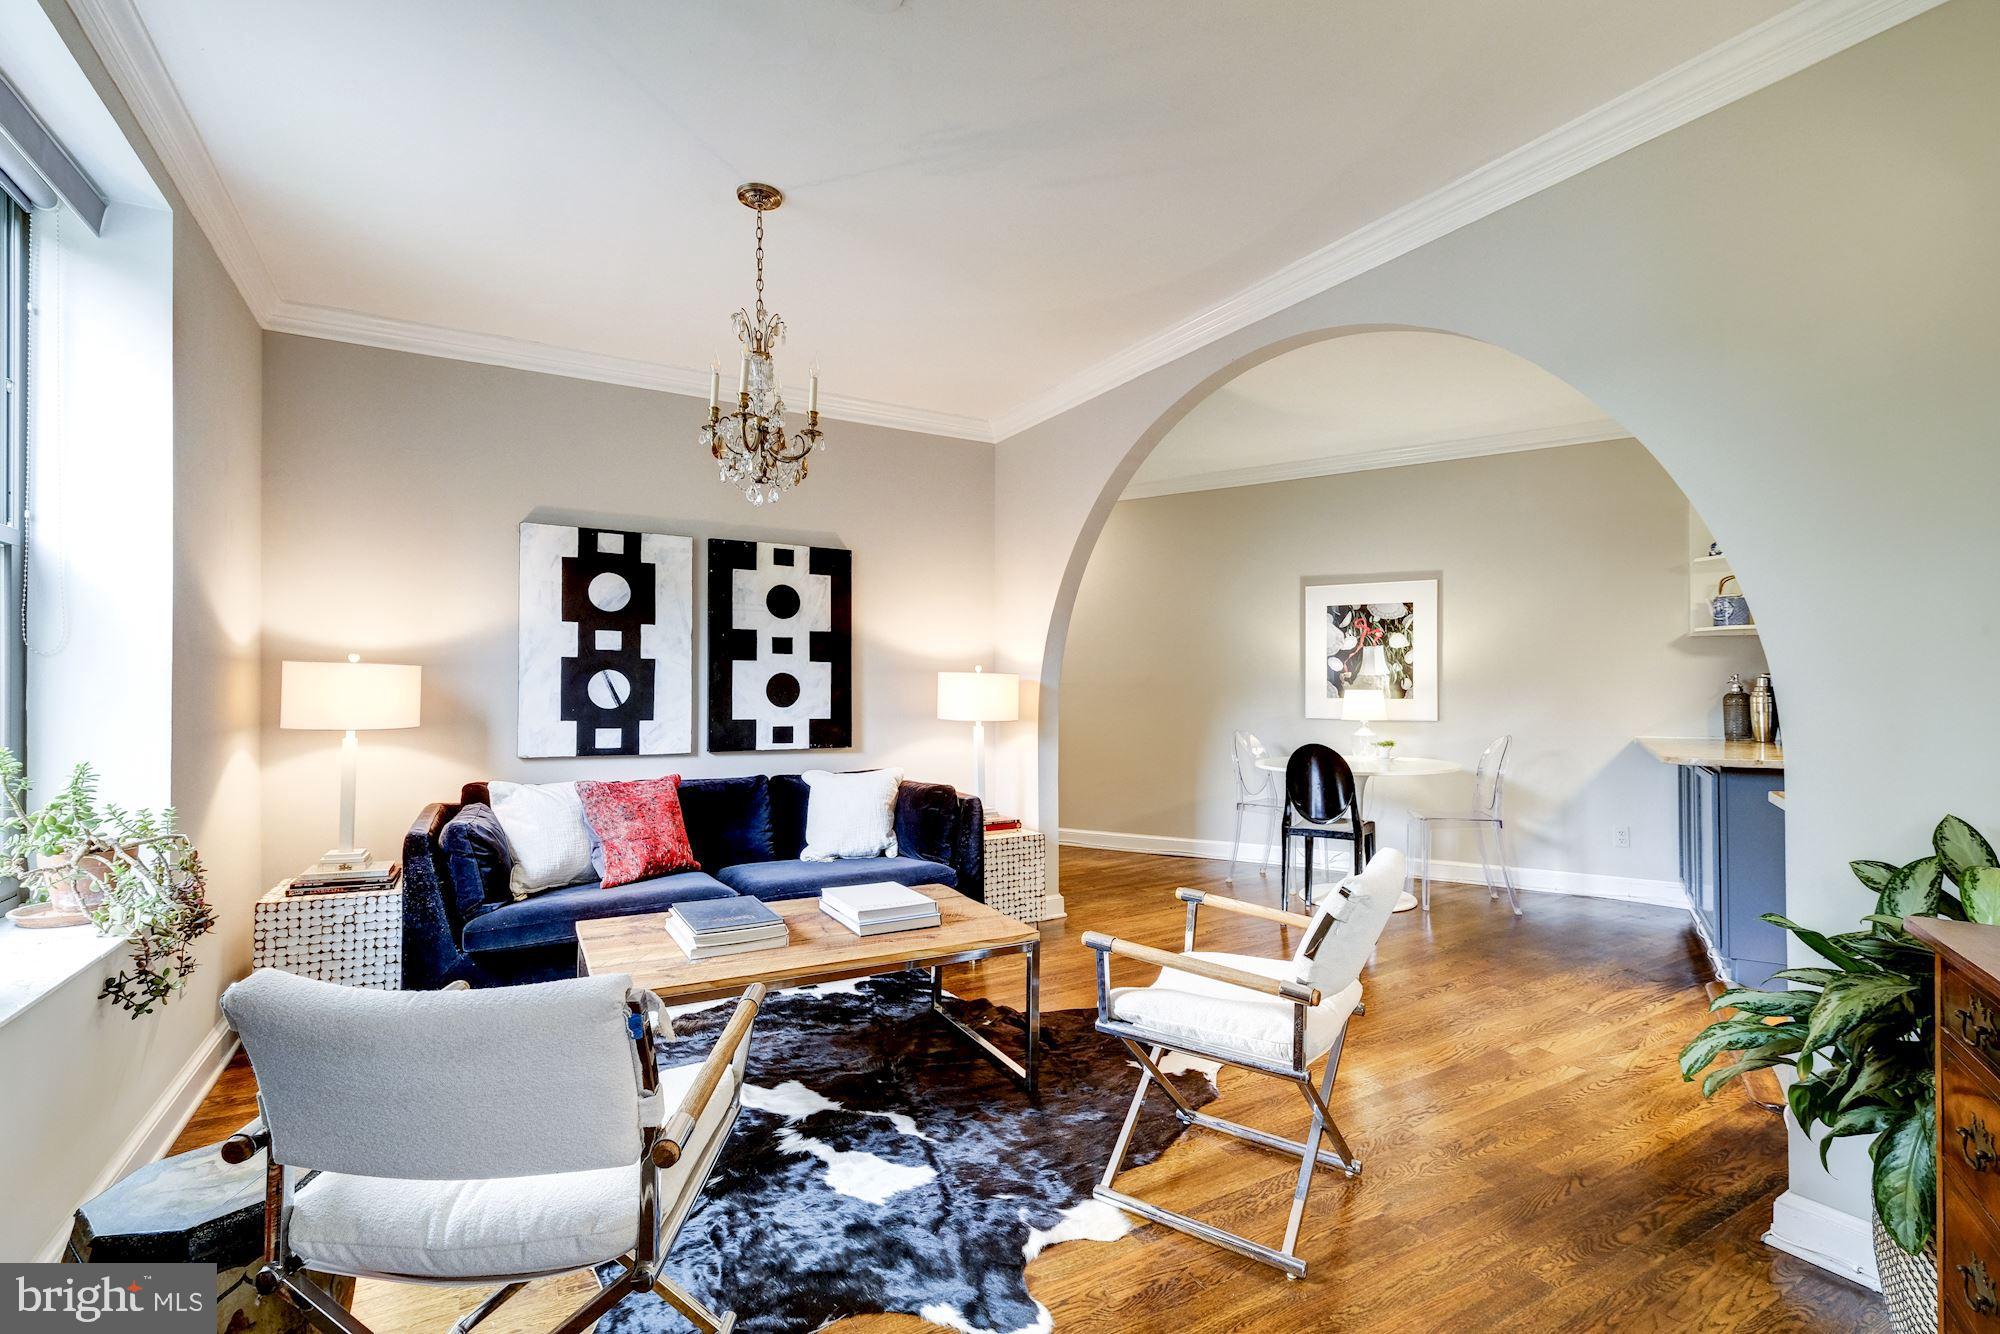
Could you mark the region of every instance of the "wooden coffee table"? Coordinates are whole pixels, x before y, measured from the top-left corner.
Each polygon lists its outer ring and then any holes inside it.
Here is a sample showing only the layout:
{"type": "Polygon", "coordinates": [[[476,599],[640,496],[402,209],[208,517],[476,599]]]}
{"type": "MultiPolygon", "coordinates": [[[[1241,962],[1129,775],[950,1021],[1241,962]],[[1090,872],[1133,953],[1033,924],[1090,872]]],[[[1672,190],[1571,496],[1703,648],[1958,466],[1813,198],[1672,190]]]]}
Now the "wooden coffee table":
{"type": "Polygon", "coordinates": [[[688,960],[666,932],[663,913],[578,921],[579,975],[624,973],[671,1005],[736,996],[754,982],[775,990],[915,968],[931,970],[930,1009],[992,1058],[1034,1094],[1039,1030],[1039,931],[943,886],[934,884],[912,887],[938,903],[942,920],[937,927],[859,937],[819,910],[818,898],[781,901],[768,905],[786,921],[791,939],[786,946],[697,961],[688,960]],[[942,1005],[942,968],[1008,953],[1024,954],[1027,1022],[1025,1062],[1018,1062],[946,1012],[942,1005]]]}

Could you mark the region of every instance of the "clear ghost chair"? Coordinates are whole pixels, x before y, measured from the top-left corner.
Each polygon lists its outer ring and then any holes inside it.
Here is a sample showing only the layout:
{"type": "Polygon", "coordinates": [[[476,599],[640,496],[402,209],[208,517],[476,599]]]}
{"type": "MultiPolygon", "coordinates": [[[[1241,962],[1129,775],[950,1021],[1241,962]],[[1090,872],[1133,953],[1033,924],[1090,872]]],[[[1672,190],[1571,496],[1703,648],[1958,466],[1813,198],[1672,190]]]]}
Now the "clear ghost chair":
{"type": "Polygon", "coordinates": [[[1433,830],[1440,825],[1468,825],[1475,829],[1485,881],[1492,899],[1504,888],[1515,916],[1521,916],[1520,896],[1512,879],[1504,833],[1503,802],[1504,770],[1512,736],[1502,736],[1485,748],[1475,772],[1472,809],[1410,812],[1407,845],[1416,853],[1413,874],[1421,880],[1421,901],[1424,912],[1431,911],[1431,859],[1433,830]],[[1489,829],[1493,839],[1493,854],[1489,857],[1487,843],[1489,829]],[[1496,883],[1493,869],[1497,861],[1501,879],[1496,883]]]}
{"type": "Polygon", "coordinates": [[[1236,730],[1232,735],[1231,756],[1232,772],[1236,790],[1235,818],[1226,883],[1233,884],[1246,810],[1269,811],[1270,831],[1264,859],[1259,868],[1259,876],[1267,876],[1269,864],[1275,859],[1279,824],[1284,804],[1276,773],[1257,768],[1257,760],[1271,752],[1254,734],[1236,730]]]}

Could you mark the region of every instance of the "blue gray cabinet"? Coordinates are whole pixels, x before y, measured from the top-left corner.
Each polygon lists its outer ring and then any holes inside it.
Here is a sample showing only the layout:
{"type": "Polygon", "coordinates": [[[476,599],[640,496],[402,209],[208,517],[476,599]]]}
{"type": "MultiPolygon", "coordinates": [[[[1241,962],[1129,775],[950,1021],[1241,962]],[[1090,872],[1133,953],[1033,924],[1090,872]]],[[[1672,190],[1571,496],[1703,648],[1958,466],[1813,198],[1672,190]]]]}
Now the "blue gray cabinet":
{"type": "Polygon", "coordinates": [[[1683,884],[1717,967],[1729,981],[1745,986],[1765,986],[1774,972],[1786,966],[1786,936],[1782,929],[1762,920],[1762,914],[1784,912],[1784,814],[1769,799],[1770,792],[1783,787],[1783,771],[1766,769],[1746,770],[1684,764],[1679,766],[1680,866],[1683,884]]]}

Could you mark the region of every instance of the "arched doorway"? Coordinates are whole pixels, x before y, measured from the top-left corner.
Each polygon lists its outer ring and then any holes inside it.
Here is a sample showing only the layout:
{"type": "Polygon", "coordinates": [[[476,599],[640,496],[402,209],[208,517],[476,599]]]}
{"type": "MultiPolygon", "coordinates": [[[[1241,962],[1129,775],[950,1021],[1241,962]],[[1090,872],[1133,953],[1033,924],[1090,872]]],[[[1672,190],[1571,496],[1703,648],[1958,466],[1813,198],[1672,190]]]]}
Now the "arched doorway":
{"type": "MultiPolygon", "coordinates": [[[[1632,434],[1561,380],[1489,343],[1436,331],[1374,329],[1303,342],[1245,368],[1190,407],[1138,469],[1092,551],[1062,650],[1061,825],[1066,845],[1203,858],[1266,858],[1268,817],[1235,810],[1239,789],[1267,792],[1273,778],[1227,762],[1235,732],[1253,732],[1281,758],[1306,741],[1333,745],[1366,773],[1374,741],[1397,745],[1401,771],[1372,784],[1366,811],[1387,847],[1416,848],[1408,812],[1470,806],[1470,770],[1495,738],[1509,735],[1507,864],[1525,888],[1660,904],[1682,903],[1676,772],[1634,738],[1715,736],[1721,691],[1732,674],[1750,682],[1768,668],[1755,627],[1707,623],[1717,576],[1734,577],[1685,496],[1632,434]],[[1390,636],[1390,654],[1412,656],[1388,687],[1388,716],[1358,737],[1338,698],[1347,681],[1315,680],[1313,599],[1399,587],[1423,601],[1423,626],[1390,636]]],[[[1433,841],[1444,879],[1481,879],[1492,841],[1448,823],[1433,841]]],[[[1756,890],[1755,911],[1782,911],[1782,815],[1765,806],[1756,890]]],[[[1785,965],[1783,935],[1772,927],[1737,967],[1717,969],[1754,984],[1785,965]]],[[[1352,656],[1338,658],[1347,679],[1360,668],[1352,656]]],[[[1782,776],[1764,769],[1754,779],[1776,787],[1782,776]]]]}

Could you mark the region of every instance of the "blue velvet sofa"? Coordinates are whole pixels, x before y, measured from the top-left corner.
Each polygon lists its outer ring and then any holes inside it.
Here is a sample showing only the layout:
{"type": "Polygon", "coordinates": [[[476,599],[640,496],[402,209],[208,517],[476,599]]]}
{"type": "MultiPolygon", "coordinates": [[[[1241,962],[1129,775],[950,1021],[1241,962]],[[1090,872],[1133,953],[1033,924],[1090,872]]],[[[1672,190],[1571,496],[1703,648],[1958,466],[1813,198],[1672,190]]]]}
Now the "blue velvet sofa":
{"type": "Polygon", "coordinates": [[[798,774],[683,780],[679,792],[691,845],[701,869],[607,889],[595,881],[542,892],[517,901],[508,892],[510,853],[483,783],[467,784],[457,802],[426,806],[404,839],[403,985],[409,989],[435,989],[461,979],[477,987],[546,981],[575,975],[577,920],[663,911],[674,903],[742,894],[769,901],[815,896],[823,885],[888,880],[911,884],[942,883],[983,902],[984,815],[981,803],[944,785],[903,782],[895,806],[898,857],[824,862],[802,862],[808,788],[798,774]]]}

